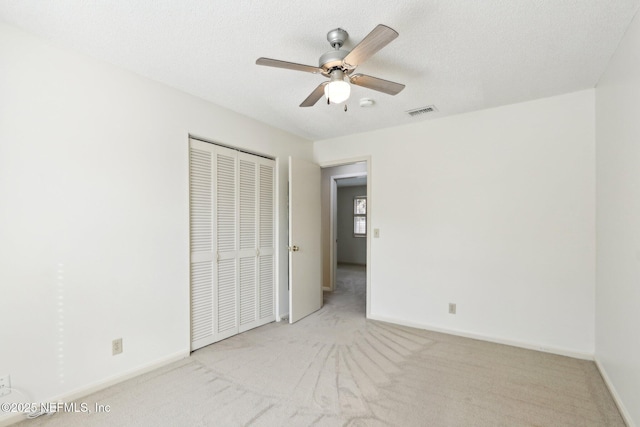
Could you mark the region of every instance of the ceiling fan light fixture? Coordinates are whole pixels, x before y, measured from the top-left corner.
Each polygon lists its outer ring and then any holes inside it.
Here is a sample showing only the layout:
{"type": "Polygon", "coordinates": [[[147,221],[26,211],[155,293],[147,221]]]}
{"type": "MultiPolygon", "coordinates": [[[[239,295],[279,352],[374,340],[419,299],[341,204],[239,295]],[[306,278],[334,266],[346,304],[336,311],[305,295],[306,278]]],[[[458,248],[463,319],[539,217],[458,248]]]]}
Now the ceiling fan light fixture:
{"type": "Polygon", "coordinates": [[[324,86],[325,97],[332,103],[339,104],[346,101],[349,97],[351,88],[349,83],[344,80],[344,74],[342,70],[337,69],[331,72],[331,81],[324,86]]]}

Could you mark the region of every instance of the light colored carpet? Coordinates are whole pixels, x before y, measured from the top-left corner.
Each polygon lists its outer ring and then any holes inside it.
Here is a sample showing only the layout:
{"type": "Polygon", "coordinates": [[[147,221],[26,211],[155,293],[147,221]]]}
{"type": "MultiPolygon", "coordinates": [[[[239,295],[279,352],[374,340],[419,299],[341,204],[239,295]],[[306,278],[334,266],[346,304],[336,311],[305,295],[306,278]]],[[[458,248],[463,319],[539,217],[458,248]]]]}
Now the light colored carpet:
{"type": "Polygon", "coordinates": [[[516,426],[625,426],[594,363],[560,356],[373,321],[364,319],[364,271],[363,267],[340,265],[336,292],[326,295],[323,309],[295,324],[272,323],[194,352],[191,357],[104,390],[80,400],[111,405],[111,412],[87,414],[60,413],[25,422],[23,426],[235,426],[516,426]]]}

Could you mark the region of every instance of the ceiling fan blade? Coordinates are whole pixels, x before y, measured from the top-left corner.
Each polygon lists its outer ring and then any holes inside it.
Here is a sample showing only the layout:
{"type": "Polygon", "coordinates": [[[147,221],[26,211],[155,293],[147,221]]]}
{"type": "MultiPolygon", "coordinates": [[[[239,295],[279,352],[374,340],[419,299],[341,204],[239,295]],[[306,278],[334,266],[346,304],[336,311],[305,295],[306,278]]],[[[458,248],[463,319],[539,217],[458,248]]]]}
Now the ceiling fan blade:
{"type": "Polygon", "coordinates": [[[343,65],[347,68],[355,68],[396,38],[398,34],[396,31],[384,25],[379,24],[344,58],[343,65]]]}
{"type": "Polygon", "coordinates": [[[318,67],[295,63],[284,61],[261,57],[256,60],[256,64],[259,65],[267,66],[286,69],[294,70],[313,73],[315,74],[320,73],[324,70],[318,67]]]}
{"type": "Polygon", "coordinates": [[[300,107],[309,107],[314,106],[317,102],[324,94],[324,87],[329,83],[327,82],[323,82],[300,104],[300,107]]]}
{"type": "Polygon", "coordinates": [[[385,93],[392,95],[396,95],[405,88],[405,85],[398,83],[362,74],[355,74],[350,77],[350,81],[352,84],[364,87],[385,93]]]}

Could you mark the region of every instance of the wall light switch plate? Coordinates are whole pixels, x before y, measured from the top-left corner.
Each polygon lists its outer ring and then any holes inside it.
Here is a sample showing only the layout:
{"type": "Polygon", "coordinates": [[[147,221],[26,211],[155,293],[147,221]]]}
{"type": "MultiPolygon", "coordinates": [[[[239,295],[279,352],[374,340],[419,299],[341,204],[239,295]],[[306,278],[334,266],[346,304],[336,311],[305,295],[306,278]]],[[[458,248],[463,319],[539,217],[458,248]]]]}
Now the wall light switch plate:
{"type": "Polygon", "coordinates": [[[454,303],[449,303],[449,314],[456,314],[456,304],[454,303]]]}
{"type": "Polygon", "coordinates": [[[374,238],[379,238],[380,236],[380,230],[378,228],[374,228],[373,232],[374,236],[374,238]]]}
{"type": "Polygon", "coordinates": [[[112,341],[112,355],[116,355],[122,353],[123,351],[123,347],[122,338],[119,338],[112,341]]]}

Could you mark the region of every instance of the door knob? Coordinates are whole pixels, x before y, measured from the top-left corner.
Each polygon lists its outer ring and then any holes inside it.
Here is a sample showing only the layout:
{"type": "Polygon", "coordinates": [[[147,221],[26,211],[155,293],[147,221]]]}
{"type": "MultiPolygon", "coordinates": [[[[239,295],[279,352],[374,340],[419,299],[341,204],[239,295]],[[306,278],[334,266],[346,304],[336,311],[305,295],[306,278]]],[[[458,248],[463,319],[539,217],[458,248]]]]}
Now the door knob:
{"type": "Polygon", "coordinates": [[[288,248],[290,249],[289,250],[293,252],[299,251],[299,247],[297,246],[292,246],[288,248]]]}

